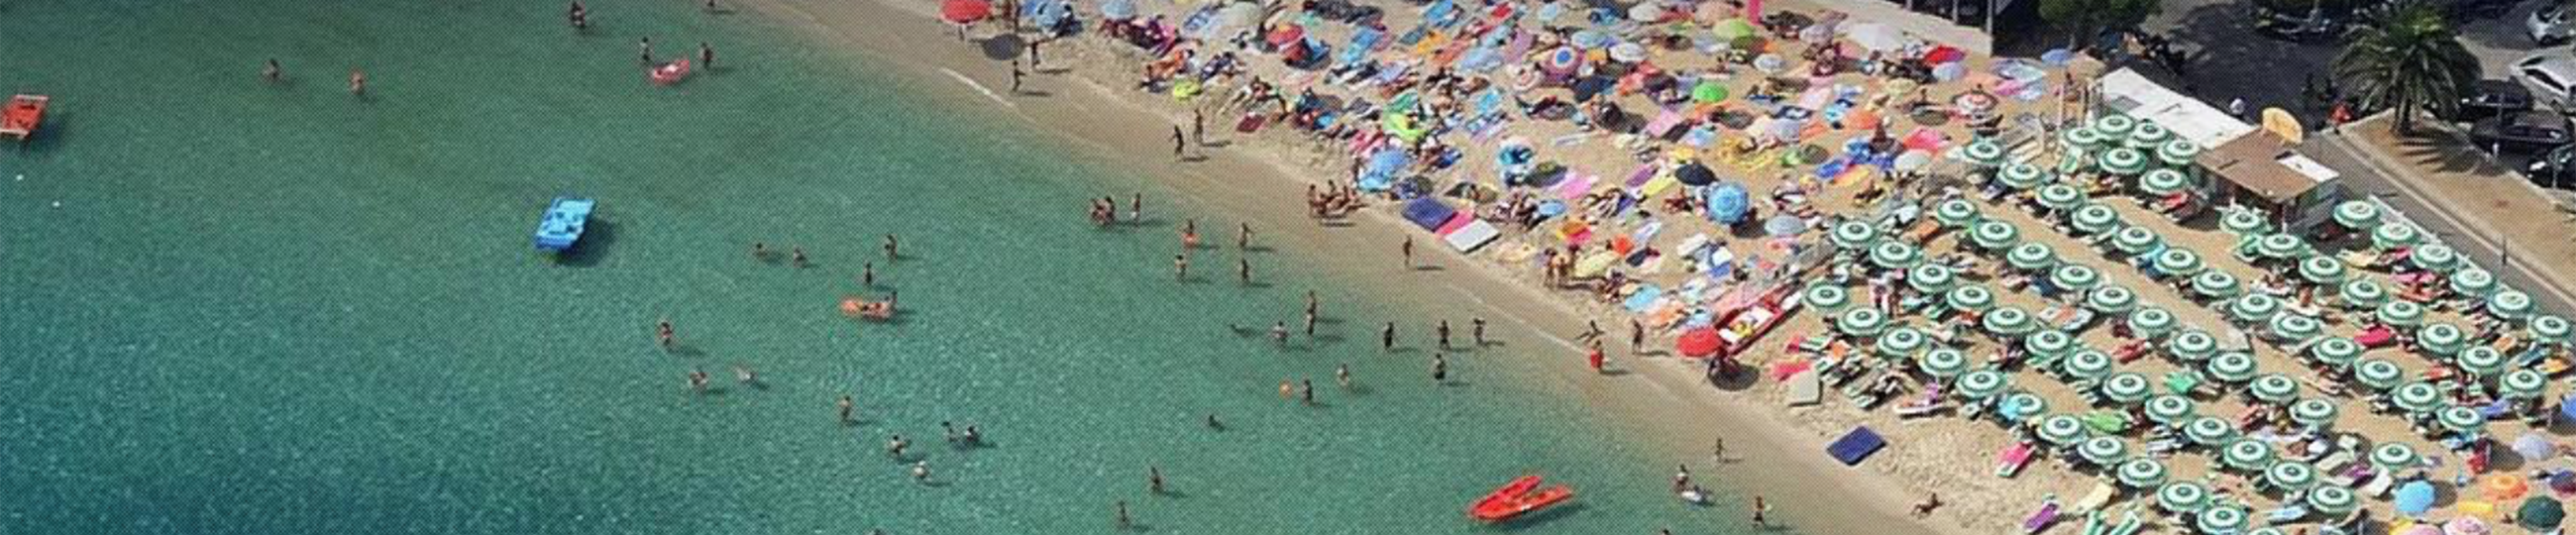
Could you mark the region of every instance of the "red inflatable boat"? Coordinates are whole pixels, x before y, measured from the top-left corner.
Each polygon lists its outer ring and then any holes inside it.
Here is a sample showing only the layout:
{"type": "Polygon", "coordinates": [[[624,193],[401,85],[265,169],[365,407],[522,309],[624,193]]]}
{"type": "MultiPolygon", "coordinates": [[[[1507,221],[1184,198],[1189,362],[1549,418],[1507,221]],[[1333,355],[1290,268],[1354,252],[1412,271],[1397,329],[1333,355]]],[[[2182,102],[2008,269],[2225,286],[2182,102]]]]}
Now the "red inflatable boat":
{"type": "Polygon", "coordinates": [[[32,137],[39,125],[49,100],[48,96],[20,94],[11,98],[4,107],[0,107],[0,138],[13,138],[22,142],[32,137]]]}
{"type": "Polygon", "coordinates": [[[656,67],[648,71],[648,78],[654,83],[660,85],[669,85],[677,82],[688,76],[692,71],[692,64],[686,57],[656,67]]]}
{"type": "Polygon", "coordinates": [[[1559,485],[1540,490],[1536,487],[1542,482],[1539,476],[1532,475],[1518,478],[1489,494],[1475,503],[1469,511],[1470,516],[1478,520],[1488,522],[1499,522],[1570,499],[1574,492],[1568,487],[1559,485]]]}

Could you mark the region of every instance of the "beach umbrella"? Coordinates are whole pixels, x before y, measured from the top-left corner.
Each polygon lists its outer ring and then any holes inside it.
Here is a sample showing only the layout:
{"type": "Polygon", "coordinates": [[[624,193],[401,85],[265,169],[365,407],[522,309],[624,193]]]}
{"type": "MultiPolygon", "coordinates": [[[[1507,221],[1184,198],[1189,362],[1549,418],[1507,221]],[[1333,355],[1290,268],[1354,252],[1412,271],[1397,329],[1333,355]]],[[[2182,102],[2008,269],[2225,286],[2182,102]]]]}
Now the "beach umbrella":
{"type": "Polygon", "coordinates": [[[2230,317],[2239,323],[2252,324],[2266,322],[2281,311],[2282,305],[2278,299],[2264,294],[2245,294],[2230,302],[2227,308],[2230,317]]]}
{"type": "Polygon", "coordinates": [[[1979,211],[1974,204],[1964,199],[1953,198],[1943,201],[1936,205],[1933,211],[1933,218],[1945,227],[1956,228],[1965,228],[1977,222],[1979,218],[1979,211]]]}
{"type": "Polygon", "coordinates": [[[2348,307],[2356,309],[2366,309],[2375,308],[2387,302],[2390,296],[2384,285],[2374,280],[2365,278],[2349,280],[2341,285],[2341,297],[2344,304],[2348,307]]]}
{"type": "Polygon", "coordinates": [[[2036,433],[2041,440],[2057,446],[2065,446],[2075,444],[2086,438],[2086,430],[2081,421],[2072,415],[2058,414],[2041,419],[2036,433]]]}
{"type": "Polygon", "coordinates": [[[2446,245],[2438,243],[2429,243],[2414,248],[2409,258],[2411,263],[2420,268],[2427,270],[2446,273],[2460,268],[2459,261],[2456,251],[2446,245]]]}
{"type": "Polygon", "coordinates": [[[2036,320],[2027,313],[2017,308],[2007,306],[1997,308],[1980,316],[1982,326],[1991,333],[2008,338],[2027,335],[2037,328],[2036,320]]]}
{"type": "Polygon", "coordinates": [[[2094,119],[2090,124],[2094,130],[2098,132],[2107,140],[2118,140],[2126,138],[2138,123],[2135,119],[2124,114],[2108,113],[2094,119]]]}
{"type": "Polygon", "coordinates": [[[2057,258],[2051,246],[2040,243],[2032,242],[2015,245],[2007,252],[2005,260],[2013,268],[2030,272],[2036,272],[2049,269],[2056,265],[2057,258]]]}
{"type": "Polygon", "coordinates": [[[2218,446],[2232,441],[2236,435],[2236,429],[2221,419],[2214,417],[2202,416],[2194,418],[2184,426],[2184,435],[2194,443],[2205,446],[2218,446]]]}
{"type": "Polygon", "coordinates": [[[1980,167],[1996,167],[2004,164],[2005,148],[1994,140],[1987,138],[1979,138],[1962,147],[1958,153],[1958,158],[1972,165],[1980,167]]]}
{"type": "Polygon", "coordinates": [[[2278,405],[2291,403],[2297,399],[2300,385],[2293,379],[2286,375],[2278,373],[2268,373],[2257,377],[2248,385],[2249,393],[2259,401],[2278,405]]]}
{"type": "Polygon", "coordinates": [[[2191,166],[2198,155],[2202,152],[2202,148],[2197,144],[2191,141],[2183,139],[2176,139],[2167,142],[2157,148],[2158,159],[2165,165],[2176,168],[2187,168],[2191,166]]]}
{"type": "Polygon", "coordinates": [[[2169,247],[2157,254],[2153,259],[2153,266],[2157,271],[2170,276],[2190,277],[2201,273],[2205,267],[2201,258],[2196,252],[2184,247],[2169,247]]]}
{"type": "Polygon", "coordinates": [[[1634,42],[1621,42],[1610,47],[1607,54],[1612,60],[1620,63],[1631,64],[1642,62],[1646,56],[1646,52],[1643,46],[1634,42]]]}
{"type": "Polygon", "coordinates": [[[2269,323],[2268,328],[2274,336],[2294,344],[2305,343],[2315,339],[2323,334],[2323,323],[2318,319],[2296,313],[2285,313],[2274,316],[2269,323]]]}
{"type": "Polygon", "coordinates": [[[2190,481],[2177,481],[2164,484],[2156,493],[2156,505],[2165,512],[2179,514],[2199,511],[2207,505],[2208,492],[2203,485],[2190,481]]]}
{"type": "Polygon", "coordinates": [[[2432,485],[2424,480],[2408,481],[2397,488],[2393,501],[2394,508],[2400,514],[2410,516],[2419,516],[2428,511],[2435,499],[2436,493],[2432,485]]]}
{"type": "Polygon", "coordinates": [[[2115,249],[2127,255],[2143,255],[2155,250],[2163,245],[2160,237],[2150,230],[2140,226],[2130,226],[2121,229],[2112,236],[2112,243],[2115,249]]]}
{"type": "Polygon", "coordinates": [[[2045,412],[2047,405],[2044,399],[2036,395],[2025,392],[2019,392],[2005,397],[2000,404],[1999,411],[2009,421],[2021,421],[2035,416],[2045,412]]]}
{"type": "Polygon", "coordinates": [[[2416,341],[2419,348],[2428,353],[2441,356],[2452,356],[2465,348],[2467,341],[2465,332],[2457,326],[2447,323],[2436,323],[2426,326],[2419,332],[2416,341]]]}
{"type": "Polygon", "coordinates": [[[2062,291],[2080,292],[2099,286],[2103,278],[2099,272],[2088,266],[2077,264],[2066,264],[2058,267],[2052,271],[2050,278],[2051,283],[2062,291]]]}
{"type": "Polygon", "coordinates": [[[2170,332],[2175,325],[2177,320],[2170,312],[2162,308],[2153,306],[2144,306],[2137,309],[2128,316],[2127,323],[2133,334],[2144,339],[2157,339],[2170,332]]]}
{"type": "Polygon", "coordinates": [[[2197,361],[2210,359],[2217,349],[2217,341],[2213,335],[2197,329],[2185,329],[2167,342],[2166,349],[2174,358],[2185,361],[2197,361]]]}
{"type": "MultiPolygon", "coordinates": [[[[2077,351],[2065,358],[2061,363],[2062,370],[2068,377],[2078,380],[2097,380],[2116,371],[2116,362],[2105,353],[2087,349],[2081,351],[2077,351]]],[[[2035,336],[2029,340],[2039,339],[2035,336]]],[[[2042,334],[2057,332],[2048,331],[2042,334]]]]}
{"type": "Polygon", "coordinates": [[[2118,437],[2102,436],[2088,439],[2078,447],[2078,454],[2085,460],[2097,466],[2111,467],[2126,459],[2128,454],[2127,444],[2118,437]]]}
{"type": "Polygon", "coordinates": [[[2380,222],[2380,216],[2377,206],[2365,200],[2348,200],[2337,205],[2333,213],[2334,219],[2340,224],[2349,229],[2365,229],[2376,228],[2380,222]]]}
{"type": "Polygon", "coordinates": [[[2105,204],[2089,203],[2076,209],[2070,217],[2070,224],[2076,232],[2085,235],[2094,235],[2112,231],[2118,228],[2120,220],[2115,210],[2105,204]]]}
{"type": "Polygon", "coordinates": [[[2148,163],[2145,153],[2135,149],[2124,147],[2110,149],[2104,152],[2099,160],[2100,168],[2106,173],[2123,176],[2134,176],[2146,171],[2148,163]]]}
{"type": "Polygon", "coordinates": [[[1855,220],[1847,220],[1833,226],[1829,234],[1830,239],[1836,247],[1845,250],[1858,250],[1867,248],[1879,238],[1878,228],[1867,223],[1855,220]]]}
{"type": "Polygon", "coordinates": [[[2421,325],[2425,314],[2424,308],[2420,305],[2411,301],[2395,300],[2383,304],[2378,307],[2374,315],[2379,322],[2397,328],[2408,329],[2421,325]]]}
{"type": "Polygon", "coordinates": [[[1109,0],[1102,3],[1099,7],[1099,12],[1104,20],[1121,21],[1133,19],[1136,15],[1136,7],[1133,0],[1109,0]]]}
{"type": "Polygon", "coordinates": [[[1684,357],[1701,358],[1711,356],[1723,349],[1725,343],[1715,327],[1699,327],[1688,330],[1676,340],[1676,348],[1684,357]]]}
{"type": "Polygon", "coordinates": [[[2485,305],[2488,313],[2501,320],[2515,321],[2528,317],[2533,311],[2533,301],[2529,295],[2517,290],[2505,289],[2489,295],[2485,305]]]}
{"type": "Polygon", "coordinates": [[[2420,462],[2420,458],[2414,449],[2402,443],[2392,441],[2379,443],[2372,448],[2368,455],[2369,462],[2383,470],[2396,470],[2416,467],[2420,462]]]}
{"type": "Polygon", "coordinates": [[[2069,148],[2071,152],[2080,155],[2100,149],[2108,139],[2100,132],[2089,125],[2085,125],[2069,129],[2061,136],[2061,142],[2069,148]]]}
{"type": "Polygon", "coordinates": [[[1921,331],[1909,326],[1899,326],[1887,330],[1879,336],[1874,348],[1881,355],[1897,358],[1905,358],[1910,357],[1922,351],[1928,343],[1928,338],[1921,331]]]}
{"type": "Polygon", "coordinates": [[[2499,394],[2505,397],[2516,399],[2532,399],[2540,397],[2546,389],[2548,377],[2539,371],[2528,369],[2517,369],[2506,373],[2499,380],[2499,394]]]}
{"type": "Polygon", "coordinates": [[[1544,56],[1540,64],[1541,69],[1549,73],[1561,76],[1568,75],[1576,72],[1581,66],[1584,56],[1583,52],[1574,46],[1562,46],[1551,50],[1544,56]]]}
{"type": "Polygon", "coordinates": [[[1914,246],[1894,240],[1880,241],[1870,249],[1870,259],[1873,264],[1884,269],[1905,269],[1913,266],[1922,261],[1921,251],[1914,246]]]}
{"type": "Polygon", "coordinates": [[[1892,52],[1902,48],[1910,41],[1901,31],[1887,25],[1873,22],[1862,22],[1842,26],[1841,31],[1852,43],[1866,50],[1877,52],[1892,52]]]}
{"type": "Polygon", "coordinates": [[[1617,38],[1609,33],[1599,29],[1585,29],[1576,32],[1570,40],[1573,45],[1588,50],[1596,50],[1606,48],[1618,42],[1617,38]]]}
{"type": "Polygon", "coordinates": [[[2141,190],[2151,195],[2164,196],[2182,192],[2191,188],[2192,184],[2189,176],[2179,171],[2167,168],[2161,168],[2148,171],[2140,178],[2139,186],[2141,190]]]}
{"type": "Polygon", "coordinates": [[[2540,432],[2535,431],[2525,433],[2517,437],[2510,448],[2528,465],[2546,462],[2557,455],[2556,447],[2551,437],[2540,432]]]}
{"type": "Polygon", "coordinates": [[[1742,18],[1726,18],[1713,23],[1710,29],[1713,35],[1722,41],[1738,44],[1750,40],[1758,38],[1760,30],[1742,18]]]}
{"type": "Polygon", "coordinates": [[[2188,398],[2178,395],[2165,394],[2152,396],[2146,403],[2144,413],[2149,420],[2168,426],[2186,424],[2194,415],[2194,403],[2188,398]]]}
{"type": "Polygon", "coordinates": [[[1939,294],[1955,286],[1958,280],[1952,270],[1944,265],[1929,263],[1915,266],[1908,271],[1907,282],[1915,290],[1928,294],[1939,294]]]}
{"type": "Polygon", "coordinates": [[[2029,335],[2023,340],[2025,349],[2036,355],[2046,357],[2063,357],[2075,347],[2075,340],[2065,332],[2052,329],[2045,329],[2029,335]]]}
{"type": "Polygon", "coordinates": [[[2270,444],[2255,438],[2241,438],[2231,443],[2222,451],[2221,459],[2225,466],[2235,469],[2251,472],[2266,469],[2274,460],[2274,450],[2270,444]]]}
{"type": "Polygon", "coordinates": [[[2202,272],[2192,278],[2190,285],[2194,293],[2206,299],[2230,299],[2240,294],[2242,290],[2236,278],[2222,271],[2211,270],[2202,272]]]}
{"type": "Polygon", "coordinates": [[[1970,238],[1978,247],[1988,250],[1999,250],[2015,246],[2018,239],[2018,228],[2011,224],[2002,221],[1988,220],[1975,224],[1971,229],[1970,238]]]}
{"type": "Polygon", "coordinates": [[[2374,390],[2386,390],[2397,387],[2404,379],[2403,369],[2391,361],[2377,358],[2369,358],[2361,361],[2354,368],[2355,378],[2365,386],[2374,390]]]}
{"type": "Polygon", "coordinates": [[[2038,200],[2041,205],[2054,210],[2072,210],[2083,205],[2087,200],[2081,191],[2065,184],[2049,184],[2040,188],[2038,194],[2038,200]]]}
{"type": "Polygon", "coordinates": [[[2258,372],[2256,362],[2251,355],[2235,352],[2228,352],[2216,356],[2208,361],[2207,367],[2211,378],[2224,383],[2237,384],[2251,381],[2258,372]]]}
{"type": "Polygon", "coordinates": [[[2450,273],[2448,279],[2450,288],[2454,291],[2470,297],[2484,297],[2496,289],[2496,281],[2491,273],[2481,268],[2473,267],[2468,267],[2450,273]]]}
{"type": "Polygon", "coordinates": [[[2348,274],[2345,266],[2341,261],[2329,256],[2312,256],[2300,262],[2298,270],[2302,278],[2313,284],[2322,285],[2335,285],[2343,282],[2348,274]]]}
{"type": "Polygon", "coordinates": [[[2274,234],[2263,237],[2256,242],[2256,253],[2266,258],[2281,260],[2297,258],[2307,253],[2308,249],[2306,244],[2296,236],[2287,234],[2274,234]]]}
{"type": "Polygon", "coordinates": [[[2464,372],[2482,378],[2496,377],[2504,372],[2507,362],[2501,351],[2489,346],[2473,346],[2460,351],[2457,356],[2456,363],[2464,372]]]}
{"type": "Polygon", "coordinates": [[[2330,516],[2339,517],[2355,510],[2358,504],[2357,496],[2349,489],[2337,486],[2327,486],[2311,489],[2307,494],[2304,500],[2311,510],[2330,516]]]}
{"type": "Polygon", "coordinates": [[[2318,482],[2315,467],[2303,462],[2285,460],[2273,464],[2264,471],[2264,480],[2273,487],[2287,493],[2307,490],[2318,482]]]}
{"type": "Polygon", "coordinates": [[[2004,186],[2018,190],[2026,190],[2040,187],[2047,182],[2048,176],[2041,168],[2027,163],[2013,163],[2002,168],[1997,177],[2004,186]]]}
{"type": "Polygon", "coordinates": [[[2338,407],[2326,399],[2310,398],[2299,400],[2291,404],[2289,412],[2293,421],[2312,429],[2321,429],[2332,425],[2337,417],[2338,407]]]}
{"type": "Polygon", "coordinates": [[[2463,434],[2475,434],[2481,432],[2486,421],[2485,417],[2475,409],[2467,407],[2453,406],[2442,409],[2436,413],[2436,419],[2444,429],[2463,434]]]}
{"type": "Polygon", "coordinates": [[[2433,411],[2442,407],[2441,392],[2429,382],[2416,381],[2400,385],[2391,396],[2398,408],[2409,413],[2419,414],[2433,411]]]}
{"type": "Polygon", "coordinates": [[[1955,310],[1978,312],[1983,312],[1991,308],[1994,304],[1995,297],[1991,291],[1980,285],[1961,285],[1952,289],[1945,294],[1945,300],[1948,306],[1955,310]]]}
{"type": "Polygon", "coordinates": [[[2366,349],[2353,339],[2342,337],[2332,337],[2320,341],[2309,348],[2310,355],[2319,362],[2326,364],[2336,369],[2343,369],[2352,365],[2366,349]]]}
{"type": "Polygon", "coordinates": [[[2268,231],[2272,225],[2263,219],[2262,215],[2249,210],[2237,210],[2228,212],[2222,216],[2221,223],[2222,228],[2231,233],[2241,236],[2247,236],[2260,235],[2268,231]]]}
{"type": "Polygon", "coordinates": [[[2102,382],[2101,390],[2103,395],[2114,403],[2125,405],[2139,403],[2152,393],[2152,384],[2144,375],[2130,372],[2122,372],[2110,376],[2102,382]]]}
{"type": "Polygon", "coordinates": [[[1964,353],[1955,348],[1935,348],[1922,354],[1917,363],[1920,370],[1927,375],[1941,379],[1946,379],[1957,376],[1967,370],[1968,362],[1964,353]]]}
{"type": "Polygon", "coordinates": [[[2163,484],[2167,477],[2166,467],[2160,462],[2153,459],[2141,457],[2129,460],[2120,464],[2116,471],[2116,479],[2125,487],[2135,489],[2151,488],[2163,484]]]}
{"type": "Polygon", "coordinates": [[[2132,130],[2127,140],[2127,147],[2143,150],[2153,150],[2157,149],[2174,138],[2171,131],[2149,120],[2140,119],[2132,130]]]}
{"type": "Polygon", "coordinates": [[[2442,531],[2444,535],[2490,535],[2490,529],[2482,520],[2475,517],[2465,516],[2460,516],[2443,523],[2442,531]]]}
{"type": "Polygon", "coordinates": [[[2195,524],[2199,533],[2214,535],[2233,534],[2238,533],[2246,528],[2248,521],[2248,514],[2243,508],[2235,506],[2213,506],[2197,513],[2195,524]]]}
{"type": "Polygon", "coordinates": [[[1883,332],[1886,327],[1886,319],[1881,312],[1873,308],[1862,307],[1849,310],[1840,315],[1835,323],[1836,329],[1847,336],[1860,337],[1874,337],[1883,332]]]}
{"type": "Polygon", "coordinates": [[[2555,499],[2547,496],[2533,496],[2524,500],[2514,516],[2516,524],[2534,532],[2545,532],[2557,529],[2561,524],[2566,516],[2562,503],[2555,499]]]}
{"type": "Polygon", "coordinates": [[[2119,314],[2128,312],[2134,308],[2138,298],[2134,291],[2124,287],[2113,285],[2095,289],[2087,294],[2085,303],[2088,307],[2105,314],[2119,314]]]}
{"type": "Polygon", "coordinates": [[[1703,79],[1692,88],[1691,98],[1694,102],[1700,104],[1713,104],[1721,102],[1729,97],[1729,91],[1722,83],[1709,79],[1703,79]]]}
{"type": "Polygon", "coordinates": [[[2388,221],[2372,229],[2371,240],[2375,248],[2385,250],[2411,246],[2417,244],[2421,240],[2422,234],[2420,230],[2409,224],[2401,222],[2388,221]]]}
{"type": "Polygon", "coordinates": [[[956,24],[970,24],[985,19],[992,14],[991,4],[983,0],[943,0],[941,4],[941,15],[944,20],[956,24]]]}
{"type": "Polygon", "coordinates": [[[1960,376],[1958,383],[1958,393],[1969,400],[1980,400],[1989,398],[2001,393],[2009,384],[2009,378],[1998,370],[1982,369],[1968,372],[1960,376]]]}
{"type": "Polygon", "coordinates": [[[1833,284],[1821,282],[1808,286],[1802,295],[1803,304],[1820,312],[1829,314],[1841,312],[1851,304],[1848,291],[1842,287],[1833,284]]]}
{"type": "Polygon", "coordinates": [[[2551,315],[2540,315],[2532,319],[2529,323],[2529,329],[2535,343],[2554,344],[2563,345],[2569,343],[2572,334],[2576,334],[2576,325],[2571,325],[2570,321],[2562,317],[2551,315]]]}

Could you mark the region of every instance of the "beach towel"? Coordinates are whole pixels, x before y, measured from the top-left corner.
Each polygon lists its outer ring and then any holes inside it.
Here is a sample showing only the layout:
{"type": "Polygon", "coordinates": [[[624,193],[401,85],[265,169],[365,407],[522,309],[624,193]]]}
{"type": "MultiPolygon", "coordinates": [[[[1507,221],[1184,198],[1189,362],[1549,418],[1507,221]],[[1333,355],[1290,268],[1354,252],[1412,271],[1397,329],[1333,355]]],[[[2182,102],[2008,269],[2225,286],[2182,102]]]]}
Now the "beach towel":
{"type": "Polygon", "coordinates": [[[1820,401],[1822,387],[1819,374],[1803,361],[1790,364],[1797,367],[1797,371],[1791,372],[1786,382],[1788,386],[1788,401],[1791,406],[1813,405],[1820,401]]]}
{"type": "Polygon", "coordinates": [[[1623,307],[1632,313],[1643,314],[1653,307],[1658,300],[1663,296],[1664,292],[1660,287],[1651,284],[1647,284],[1642,286],[1623,301],[1623,307]]]}
{"type": "Polygon", "coordinates": [[[1470,253],[1500,237],[1499,229],[1480,219],[1465,217],[1458,218],[1466,223],[1454,229],[1443,231],[1442,236],[1443,241],[1455,250],[1464,253],[1470,253]]]}
{"type": "Polygon", "coordinates": [[[1406,219],[1427,231],[1435,231],[1457,213],[1454,209],[1429,196],[1411,200],[1403,209],[1403,215],[1406,219]]]}
{"type": "Polygon", "coordinates": [[[1560,198],[1568,201],[1577,200],[1588,194],[1594,185],[1595,177],[1587,175],[1575,175],[1561,182],[1553,188],[1553,192],[1560,198]]]}
{"type": "Polygon", "coordinates": [[[1884,439],[1866,426],[1860,426],[1827,446],[1826,451],[1838,461],[1848,466],[1855,466],[1887,445],[1884,439]]]}
{"type": "Polygon", "coordinates": [[[1340,64],[1353,64],[1364,60],[1369,53],[1375,49],[1384,37],[1384,33],[1376,28],[1362,27],[1355,31],[1348,43],[1340,52],[1336,62],[1340,64]]]}

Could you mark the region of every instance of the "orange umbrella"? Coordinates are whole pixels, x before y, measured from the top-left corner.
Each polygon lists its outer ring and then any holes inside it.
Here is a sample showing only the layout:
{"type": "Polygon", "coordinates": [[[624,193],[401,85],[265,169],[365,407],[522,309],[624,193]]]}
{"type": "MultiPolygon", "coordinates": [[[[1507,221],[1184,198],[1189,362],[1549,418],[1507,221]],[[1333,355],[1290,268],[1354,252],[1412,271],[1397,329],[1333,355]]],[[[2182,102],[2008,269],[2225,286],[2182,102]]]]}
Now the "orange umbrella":
{"type": "Polygon", "coordinates": [[[2481,489],[2488,499],[2501,501],[2510,500],[2521,497],[2528,491],[2528,482],[2519,475],[2507,473],[2501,473],[2489,477],[2481,483],[2481,489]]]}
{"type": "Polygon", "coordinates": [[[1723,342],[1716,329],[1708,327],[1699,327],[1691,330],[1683,334],[1676,342],[1676,348],[1683,356],[1691,358],[1704,358],[1715,354],[1722,347],[1723,342]]]}
{"type": "Polygon", "coordinates": [[[965,24],[976,22],[991,16],[992,9],[990,3],[984,0],[943,0],[941,8],[942,18],[952,23],[965,24]]]}

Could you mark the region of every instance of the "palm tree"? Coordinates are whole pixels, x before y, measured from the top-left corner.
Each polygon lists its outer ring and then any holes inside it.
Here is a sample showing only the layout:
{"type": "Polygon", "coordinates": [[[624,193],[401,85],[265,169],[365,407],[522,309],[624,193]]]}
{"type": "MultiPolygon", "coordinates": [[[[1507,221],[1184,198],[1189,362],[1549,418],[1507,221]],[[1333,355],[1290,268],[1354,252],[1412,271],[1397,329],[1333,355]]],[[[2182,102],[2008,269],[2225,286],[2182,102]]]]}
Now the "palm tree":
{"type": "Polygon", "coordinates": [[[2423,109],[2448,114],[2479,77],[2479,63],[2463,45],[2433,4],[2419,0],[2403,0],[2378,14],[2371,23],[2355,32],[2349,45],[2333,60],[2333,72],[2366,109],[2394,109],[2396,130],[2402,134],[2410,133],[2415,114],[2423,109]]]}

